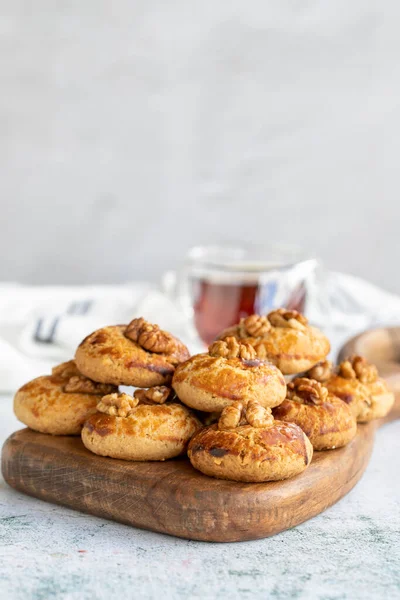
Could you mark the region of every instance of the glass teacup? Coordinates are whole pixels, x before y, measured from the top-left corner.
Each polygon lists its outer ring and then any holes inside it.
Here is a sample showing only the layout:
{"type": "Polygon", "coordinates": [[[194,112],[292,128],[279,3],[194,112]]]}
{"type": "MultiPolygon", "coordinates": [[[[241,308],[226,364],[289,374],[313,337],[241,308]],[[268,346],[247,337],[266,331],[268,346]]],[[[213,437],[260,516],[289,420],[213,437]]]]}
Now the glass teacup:
{"type": "Polygon", "coordinates": [[[278,306],[305,312],[307,301],[307,280],[314,275],[318,262],[298,249],[286,246],[237,246],[213,245],[192,247],[182,268],[176,275],[173,283],[175,299],[192,321],[200,337],[206,344],[210,344],[222,330],[239,322],[240,318],[256,313],[265,314],[278,306]]]}

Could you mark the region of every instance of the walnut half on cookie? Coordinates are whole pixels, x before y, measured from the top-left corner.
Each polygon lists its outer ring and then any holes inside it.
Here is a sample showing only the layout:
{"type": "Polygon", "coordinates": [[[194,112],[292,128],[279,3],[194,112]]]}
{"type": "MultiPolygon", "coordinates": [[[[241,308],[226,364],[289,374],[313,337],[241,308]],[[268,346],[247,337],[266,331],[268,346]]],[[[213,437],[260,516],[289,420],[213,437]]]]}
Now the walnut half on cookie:
{"type": "Polygon", "coordinates": [[[351,441],[356,434],[357,428],[356,420],[348,406],[332,394],[318,381],[303,377],[294,379],[287,387],[287,396],[284,402],[273,410],[274,417],[283,421],[294,423],[304,431],[310,440],[315,450],[327,450],[342,447],[351,441]]]}
{"type": "Polygon", "coordinates": [[[243,343],[232,337],[224,340],[214,342],[210,347],[208,353],[201,354],[194,356],[177,367],[171,384],[181,401],[188,406],[204,412],[220,412],[234,401],[238,400],[246,403],[251,400],[257,400],[264,406],[275,406],[282,402],[286,393],[286,383],[282,374],[275,366],[257,358],[254,349],[251,345],[243,343]]]}
{"type": "Polygon", "coordinates": [[[219,422],[197,432],[189,443],[188,456],[194,468],[211,477],[246,482],[262,482],[286,479],[300,473],[310,464],[313,452],[312,445],[302,430],[295,424],[275,421],[269,408],[265,408],[257,402],[253,401],[245,405],[238,401],[223,409],[219,422]]]}
{"type": "Polygon", "coordinates": [[[146,389],[137,389],[134,393],[134,397],[138,399],[141,403],[154,404],[163,404],[174,395],[170,387],[164,386],[156,386],[146,389]]]}
{"type": "Polygon", "coordinates": [[[390,390],[385,380],[380,377],[376,366],[368,362],[364,357],[358,356],[353,356],[341,362],[331,375],[324,383],[330,392],[346,403],[350,408],[358,422],[367,422],[377,418],[385,417],[391,409],[395,400],[394,395],[390,390]]]}
{"type": "Polygon", "coordinates": [[[142,318],[134,319],[127,325],[105,327],[94,332],[85,338],[78,347],[75,358],[79,369],[83,374],[98,382],[146,388],[153,386],[165,385],[171,381],[176,365],[188,359],[190,355],[188,350],[184,344],[169,333],[162,330],[157,326],[146,321],[142,318]]]}
{"type": "Polygon", "coordinates": [[[148,390],[136,390],[143,393],[133,397],[127,394],[111,394],[103,397],[97,405],[97,412],[87,419],[82,430],[82,441],[87,449],[98,455],[133,461],[162,461],[177,456],[185,451],[188,443],[193,434],[201,427],[201,423],[189,409],[176,401],[166,402],[166,390],[152,388],[148,390]]]}
{"type": "Polygon", "coordinates": [[[218,340],[225,340],[233,336],[239,341],[251,345],[255,350],[258,358],[269,361],[275,365],[285,374],[295,374],[305,371],[326,357],[330,350],[330,345],[328,340],[322,332],[309,324],[305,316],[296,311],[281,308],[271,311],[266,317],[254,314],[240,320],[238,324],[225,330],[218,336],[218,340]]]}
{"type": "Polygon", "coordinates": [[[87,417],[96,410],[96,405],[104,393],[117,391],[117,386],[106,384],[100,384],[87,378],[80,373],[74,361],[69,361],[57,366],[52,369],[52,375],[39,377],[21,387],[16,393],[14,399],[14,411],[18,419],[33,430],[54,435],[79,435],[83,424],[87,417]]]}

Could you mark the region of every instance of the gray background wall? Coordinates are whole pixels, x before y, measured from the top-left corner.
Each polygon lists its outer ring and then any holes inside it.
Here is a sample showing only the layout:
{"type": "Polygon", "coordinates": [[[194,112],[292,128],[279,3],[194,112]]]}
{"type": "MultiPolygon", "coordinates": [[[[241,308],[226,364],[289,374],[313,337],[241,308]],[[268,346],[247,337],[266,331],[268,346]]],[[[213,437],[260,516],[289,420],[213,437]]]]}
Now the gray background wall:
{"type": "Polygon", "coordinates": [[[398,22],[400,3],[395,0],[310,1],[156,0],[25,1],[0,0],[0,280],[17,280],[37,283],[108,282],[144,277],[154,279],[177,262],[192,243],[220,240],[287,241],[315,249],[329,267],[355,273],[400,292],[397,262],[400,246],[398,231],[400,214],[398,175],[400,119],[398,22]]]}

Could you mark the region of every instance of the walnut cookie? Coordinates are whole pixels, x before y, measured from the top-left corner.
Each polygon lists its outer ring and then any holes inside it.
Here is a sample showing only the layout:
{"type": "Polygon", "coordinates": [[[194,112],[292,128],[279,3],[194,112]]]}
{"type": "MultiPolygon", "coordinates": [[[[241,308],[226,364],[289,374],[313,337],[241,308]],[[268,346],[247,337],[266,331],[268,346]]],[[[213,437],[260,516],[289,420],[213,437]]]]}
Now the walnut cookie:
{"type": "Polygon", "coordinates": [[[177,402],[176,397],[167,386],[157,386],[146,390],[136,390],[133,397],[127,394],[110,394],[102,398],[97,405],[97,412],[89,417],[82,430],[82,441],[87,449],[98,455],[133,461],[162,461],[179,455],[184,452],[191,437],[201,427],[201,423],[191,412],[188,408],[177,402]]]}
{"type": "Polygon", "coordinates": [[[280,308],[271,312],[266,317],[254,314],[240,320],[239,324],[224,330],[217,339],[225,339],[232,336],[240,341],[245,342],[254,347],[258,358],[268,360],[279,368],[284,375],[296,374],[308,369],[327,356],[330,350],[330,344],[325,335],[318,329],[309,325],[307,319],[297,311],[280,308]]]}
{"type": "Polygon", "coordinates": [[[24,385],[16,393],[14,399],[14,411],[18,419],[33,430],[54,435],[79,435],[83,424],[87,417],[96,410],[96,405],[102,396],[117,390],[116,386],[94,382],[81,374],[73,360],[72,360],[53,368],[52,375],[39,377],[24,385]]]}
{"type": "Polygon", "coordinates": [[[363,356],[352,356],[340,363],[335,370],[327,360],[318,364],[309,373],[313,374],[314,378],[321,381],[321,377],[328,390],[347,404],[358,422],[362,423],[386,416],[394,405],[394,395],[389,389],[385,381],[379,375],[376,366],[368,362],[363,356]]]}
{"type": "Polygon", "coordinates": [[[235,402],[223,409],[218,423],[200,430],[189,443],[188,456],[193,466],[207,476],[243,482],[262,482],[287,479],[301,473],[311,462],[313,451],[312,445],[302,430],[295,424],[275,421],[271,413],[271,409],[262,407],[258,402],[248,402],[246,408],[242,402],[235,402]]]}
{"type": "Polygon", "coordinates": [[[306,378],[297,378],[288,384],[287,397],[284,402],[273,410],[274,417],[282,421],[294,423],[300,427],[310,440],[315,450],[324,450],[342,447],[351,441],[356,434],[357,430],[356,420],[349,407],[341,400],[332,394],[318,381],[306,378]]]}
{"type": "Polygon", "coordinates": [[[282,374],[276,367],[257,358],[253,347],[245,343],[240,343],[232,336],[224,340],[214,342],[209,348],[209,352],[196,355],[177,367],[172,382],[172,386],[183,403],[195,409],[206,412],[220,412],[227,406],[237,400],[245,402],[252,400],[258,400],[263,406],[268,407],[276,406],[282,402],[286,393],[286,383],[282,374]]]}
{"type": "Polygon", "coordinates": [[[100,329],[87,336],[78,347],[75,358],[77,364],[82,373],[96,381],[118,385],[124,385],[145,388],[169,383],[175,370],[176,365],[188,359],[190,354],[185,345],[169,333],[162,330],[156,325],[150,324],[142,318],[131,320],[130,325],[111,326],[100,329]]]}

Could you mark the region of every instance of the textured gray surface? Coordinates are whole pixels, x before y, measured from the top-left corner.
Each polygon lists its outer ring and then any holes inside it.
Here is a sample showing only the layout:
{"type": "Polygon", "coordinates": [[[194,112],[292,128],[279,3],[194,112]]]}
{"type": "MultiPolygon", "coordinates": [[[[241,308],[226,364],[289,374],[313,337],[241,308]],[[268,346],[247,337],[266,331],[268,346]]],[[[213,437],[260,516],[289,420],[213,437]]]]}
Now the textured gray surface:
{"type": "Polygon", "coordinates": [[[177,262],[191,243],[218,239],[296,242],[315,250],[333,268],[359,274],[400,293],[400,279],[393,279],[393,258],[400,253],[398,185],[399,125],[399,40],[397,22],[400,10],[397,0],[273,1],[210,1],[177,0],[69,2],[0,0],[0,200],[2,208],[0,224],[0,279],[39,282],[119,281],[139,277],[154,278],[177,262]]]}
{"type": "MultiPolygon", "coordinates": [[[[135,529],[78,513],[24,496],[14,491],[0,480],[0,596],[9,600],[44,600],[50,598],[66,600],[105,600],[112,597],[157,599],[204,598],[260,599],[379,600],[400,598],[400,484],[397,465],[400,448],[400,422],[387,426],[378,432],[373,456],[367,471],[356,488],[336,505],[318,517],[296,528],[269,539],[237,544],[211,544],[186,541],[135,529]]],[[[20,426],[11,413],[10,398],[0,398],[0,441],[20,426]]]]}

